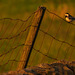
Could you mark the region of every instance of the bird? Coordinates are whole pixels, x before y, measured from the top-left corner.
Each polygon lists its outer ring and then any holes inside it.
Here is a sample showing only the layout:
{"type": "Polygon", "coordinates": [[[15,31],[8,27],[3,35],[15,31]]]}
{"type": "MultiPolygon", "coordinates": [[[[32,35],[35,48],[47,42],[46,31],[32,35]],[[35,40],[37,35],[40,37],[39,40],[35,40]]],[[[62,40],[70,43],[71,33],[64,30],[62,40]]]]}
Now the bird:
{"type": "Polygon", "coordinates": [[[71,22],[75,20],[75,17],[71,16],[69,13],[65,13],[65,17],[66,21],[70,23],[71,22]]]}

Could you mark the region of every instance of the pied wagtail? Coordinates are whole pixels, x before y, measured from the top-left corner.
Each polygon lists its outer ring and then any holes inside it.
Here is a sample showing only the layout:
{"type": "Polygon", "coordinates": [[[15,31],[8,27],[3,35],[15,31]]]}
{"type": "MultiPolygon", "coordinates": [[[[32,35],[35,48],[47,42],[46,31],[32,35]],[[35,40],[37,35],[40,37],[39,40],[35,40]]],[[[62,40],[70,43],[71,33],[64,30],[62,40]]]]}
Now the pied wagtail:
{"type": "Polygon", "coordinates": [[[66,13],[65,16],[66,21],[69,22],[73,22],[71,21],[75,20],[75,17],[72,16],[68,13],[66,13]]]}

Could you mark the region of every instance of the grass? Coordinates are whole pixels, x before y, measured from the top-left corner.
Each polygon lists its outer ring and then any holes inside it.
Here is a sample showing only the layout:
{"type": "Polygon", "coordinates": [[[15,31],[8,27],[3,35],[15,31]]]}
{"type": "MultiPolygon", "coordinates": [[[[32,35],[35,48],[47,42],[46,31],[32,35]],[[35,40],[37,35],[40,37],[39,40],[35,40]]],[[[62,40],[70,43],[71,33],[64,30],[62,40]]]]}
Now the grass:
{"type": "MultiPolygon", "coordinates": [[[[64,14],[65,12],[69,12],[73,14],[74,16],[74,0],[69,0],[63,1],[55,0],[51,1],[47,0],[48,1],[44,0],[37,0],[39,1],[32,0],[34,1],[30,0],[29,1],[25,0],[17,0],[19,1],[15,0],[11,1],[10,0],[6,1],[4,0],[0,0],[0,17],[2,18],[6,17],[15,18],[25,19],[24,20],[41,5],[46,6],[50,11],[54,12],[60,16],[64,18],[64,14]]],[[[74,51],[74,47],[72,47],[64,43],[58,41],[54,39],[50,36],[48,35],[44,35],[44,33],[40,31],[39,32],[36,39],[34,46],[34,48],[35,48],[44,54],[46,54],[51,57],[55,57],[54,58],[58,57],[58,60],[65,59],[65,60],[69,60],[71,61],[75,59],[74,51]],[[59,49],[59,54],[57,57],[58,51],[59,49]],[[61,45],[62,43],[62,47],[61,45]]],[[[75,26],[71,25],[70,24],[65,22],[57,17],[56,17],[51,14],[48,15],[47,11],[44,17],[41,25],[40,28],[41,29],[46,32],[46,30],[49,34],[62,41],[65,40],[65,41],[70,43],[70,44],[74,45],[75,39],[75,26]],[[53,21],[52,21],[52,17],[53,17],[53,21]],[[49,26],[50,28],[48,31],[49,26]],[[52,23],[51,25],[51,21],[52,23]],[[60,30],[59,28],[60,26],[60,30]]],[[[28,34],[29,30],[29,27],[27,31],[23,33],[19,36],[13,39],[9,40],[3,40],[1,41],[0,39],[0,56],[3,53],[7,52],[8,50],[12,51],[10,53],[3,55],[5,56],[0,57],[0,63],[1,65],[8,61],[9,60],[8,59],[12,60],[14,59],[19,60],[20,57],[22,53],[23,47],[23,46],[17,48],[12,50],[11,48],[15,48],[16,46],[25,42],[27,34],[28,34]]],[[[10,37],[14,35],[17,35],[18,33],[26,28],[26,26],[31,25],[31,22],[30,22],[32,18],[31,17],[27,23],[26,21],[26,25],[24,24],[22,25],[23,22],[19,21],[9,20],[4,20],[6,21],[2,20],[0,22],[0,37],[8,37],[8,36],[10,37]],[[23,25],[22,26],[22,27],[19,26],[23,25]]],[[[50,59],[45,56],[44,57],[41,53],[37,52],[33,49],[31,55],[31,57],[30,57],[28,65],[32,66],[42,63],[49,63],[57,60],[50,59]]],[[[18,63],[19,62],[12,61],[14,62],[10,61],[9,61],[10,62],[6,65],[1,66],[0,68],[0,72],[6,72],[12,70],[16,70],[18,63]]]]}

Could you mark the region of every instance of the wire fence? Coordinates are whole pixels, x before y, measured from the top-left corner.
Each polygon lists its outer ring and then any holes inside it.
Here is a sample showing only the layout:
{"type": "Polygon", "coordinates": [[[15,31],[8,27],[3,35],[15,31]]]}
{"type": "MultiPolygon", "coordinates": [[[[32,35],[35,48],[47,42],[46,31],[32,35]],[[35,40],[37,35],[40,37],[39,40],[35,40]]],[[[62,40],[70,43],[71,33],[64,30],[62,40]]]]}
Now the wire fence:
{"type": "MultiPolygon", "coordinates": [[[[28,65],[28,67],[36,65],[42,63],[48,63],[53,62],[59,60],[66,60],[70,61],[75,60],[75,53],[74,55],[75,49],[74,51],[75,47],[75,24],[73,23],[69,23],[67,22],[62,18],[56,14],[52,12],[47,9],[46,8],[46,12],[45,14],[41,25],[39,31],[34,45],[32,49],[31,55],[30,56],[29,61],[27,65],[28,65]]],[[[37,11],[35,12],[25,20],[16,19],[8,18],[4,18],[0,19],[0,72],[6,72],[12,70],[16,70],[17,66],[18,66],[18,62],[23,62],[25,61],[20,61],[20,57],[23,51],[23,47],[25,46],[25,43],[27,36],[29,32],[29,30],[32,25],[32,21],[35,13],[39,11],[37,11]]]]}
{"type": "Polygon", "coordinates": [[[11,70],[15,70],[16,67],[17,69],[17,64],[19,63],[15,63],[19,61],[21,54],[23,50],[22,50],[26,39],[30,28],[31,27],[31,23],[33,22],[31,22],[35,12],[25,20],[16,19],[8,18],[4,18],[0,19],[0,72],[5,72],[11,70]]]}
{"type": "Polygon", "coordinates": [[[52,12],[47,9],[43,20],[43,23],[42,23],[40,28],[39,31],[38,35],[33,48],[30,59],[28,65],[29,67],[32,66],[42,63],[48,63],[53,62],[59,60],[65,60],[70,61],[75,60],[74,50],[75,46],[74,39],[75,41],[75,32],[74,27],[75,29],[75,24],[73,23],[69,23],[64,19],[56,14],[52,12]]]}

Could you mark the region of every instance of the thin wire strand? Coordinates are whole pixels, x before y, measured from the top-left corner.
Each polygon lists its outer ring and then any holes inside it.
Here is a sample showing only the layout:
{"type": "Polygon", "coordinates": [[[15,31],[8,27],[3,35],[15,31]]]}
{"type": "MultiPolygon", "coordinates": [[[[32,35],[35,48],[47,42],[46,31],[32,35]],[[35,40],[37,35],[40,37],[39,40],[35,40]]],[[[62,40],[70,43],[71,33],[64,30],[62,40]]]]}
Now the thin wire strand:
{"type": "MultiPolygon", "coordinates": [[[[14,49],[10,55],[9,60],[11,59],[11,58],[14,54],[13,55],[14,51],[14,49]]],[[[20,28],[21,31],[22,26],[23,28],[24,23],[22,23],[20,27],[17,31],[16,34],[20,28]]],[[[12,66],[11,64],[10,71],[12,67],[12,66]]],[[[15,37],[14,41],[17,39],[15,37]]],[[[19,40],[18,42],[20,42],[19,40]]],[[[21,36],[21,35],[20,34],[20,36],[21,36]]],[[[14,43],[15,42],[13,42],[13,43],[14,43]]],[[[12,62],[11,61],[11,63],[12,63],[12,62]]],[[[5,67],[5,66],[4,65],[4,67],[5,67]]],[[[4,68],[3,67],[3,69],[4,69],[4,68]]]]}
{"type": "Polygon", "coordinates": [[[75,24],[74,24],[70,22],[69,23],[64,19],[58,15],[52,12],[47,9],[46,10],[51,14],[53,14],[61,19],[67,23],[72,25],[75,26],[75,24]]]}
{"type": "Polygon", "coordinates": [[[71,53],[68,59],[68,61],[70,61],[72,57],[72,55],[74,51],[75,47],[74,49],[72,49],[71,53]]]}
{"type": "Polygon", "coordinates": [[[63,40],[60,40],[55,37],[52,35],[40,29],[39,30],[41,31],[47,35],[48,35],[54,39],[58,41],[66,44],[70,46],[75,47],[75,46],[63,40]]]}
{"type": "MultiPolygon", "coordinates": [[[[12,53],[11,51],[10,55],[8,59],[10,60],[14,52],[14,50],[12,50],[12,53]]],[[[24,23],[22,23],[18,30],[15,32],[18,33],[18,32],[22,27],[24,23]]],[[[18,39],[16,37],[13,41],[13,45],[14,45],[16,40],[18,39]]],[[[10,51],[12,48],[11,46],[10,51]]],[[[3,70],[5,67],[4,65],[4,67],[3,70]]]]}
{"type": "Polygon", "coordinates": [[[4,24],[5,22],[4,21],[6,20],[3,20],[3,21],[0,32],[0,34],[3,29],[4,24]]]}
{"type": "MultiPolygon", "coordinates": [[[[50,28],[50,25],[52,26],[53,21],[54,17],[54,14],[51,21],[51,24],[50,24],[47,31],[45,32],[48,32],[51,27],[50,28]]],[[[43,62],[45,57],[43,57],[41,61],[42,62],[43,62]]],[[[47,55],[50,50],[48,48],[47,55]]],[[[49,48],[51,46],[50,44],[49,48]]],[[[44,35],[46,36],[45,33],[44,35]]],[[[51,42],[52,44],[52,39],[51,42]]]]}
{"type": "MultiPolygon", "coordinates": [[[[60,52],[60,50],[63,44],[63,42],[62,42],[58,50],[57,57],[56,55],[57,59],[60,52]]],[[[70,24],[66,32],[66,34],[64,40],[66,40],[66,37],[69,31],[70,27],[70,24]]]]}
{"type": "MultiPolygon", "coordinates": [[[[5,57],[7,55],[3,56],[5,57]]],[[[14,44],[14,43],[13,42],[13,44],[14,44]]],[[[3,59],[4,60],[4,57],[3,59]]]]}
{"type": "MultiPolygon", "coordinates": [[[[18,20],[15,25],[13,27],[11,31],[9,37],[13,32],[13,31],[18,23],[18,20]]],[[[1,61],[2,63],[3,61],[7,55],[8,53],[4,55],[1,61]]],[[[6,50],[10,41],[9,39],[8,42],[8,44],[7,42],[4,52],[6,50]]],[[[4,66],[3,69],[4,71],[4,66]]]]}
{"type": "Polygon", "coordinates": [[[0,38],[0,40],[7,39],[7,40],[12,39],[17,37],[22,33],[26,31],[31,25],[27,26],[26,28],[16,35],[12,36],[12,37],[0,38]]]}
{"type": "MultiPolygon", "coordinates": [[[[69,51],[70,51],[71,47],[69,46],[66,52],[64,59],[66,59],[67,56],[69,51]]],[[[73,49],[72,49],[71,53],[68,59],[69,62],[71,59],[72,53],[73,53],[75,48],[73,49]]],[[[72,45],[73,43],[75,41],[72,41],[72,45]]]]}
{"type": "Polygon", "coordinates": [[[55,58],[48,56],[48,55],[41,52],[39,51],[41,50],[38,50],[34,48],[33,47],[34,50],[47,57],[51,59],[57,60],[59,59],[55,58]]]}
{"type": "MultiPolygon", "coordinates": [[[[15,61],[18,56],[21,50],[21,46],[20,49],[19,48],[17,55],[16,53],[16,57],[14,59],[15,61]]],[[[11,63],[10,71],[12,69],[14,62],[13,60],[11,63]]],[[[23,32],[20,36],[18,43],[19,43],[22,37],[23,32]]],[[[26,21],[25,26],[27,23],[26,21]]],[[[24,27],[24,24],[23,25],[24,27]]]]}
{"type": "MultiPolygon", "coordinates": [[[[1,35],[3,38],[6,33],[10,23],[9,23],[6,28],[2,35],[1,35]]],[[[5,41],[4,39],[2,43],[0,46],[0,49],[2,47],[5,41]]],[[[11,23],[11,20],[10,21],[11,23]]]]}
{"type": "Polygon", "coordinates": [[[27,22],[29,19],[30,17],[31,19],[31,16],[37,12],[39,11],[36,11],[32,13],[26,20],[18,19],[6,18],[1,18],[0,20],[7,20],[5,19],[17,21],[27,22]]]}
{"type": "MultiPolygon", "coordinates": [[[[55,37],[56,37],[61,28],[62,22],[59,24],[59,27],[56,33],[55,37]]],[[[51,46],[53,42],[54,41],[52,41],[49,47],[47,54],[49,54],[51,47],[51,46]]],[[[52,62],[53,62],[53,61],[52,60],[52,62]]]]}

